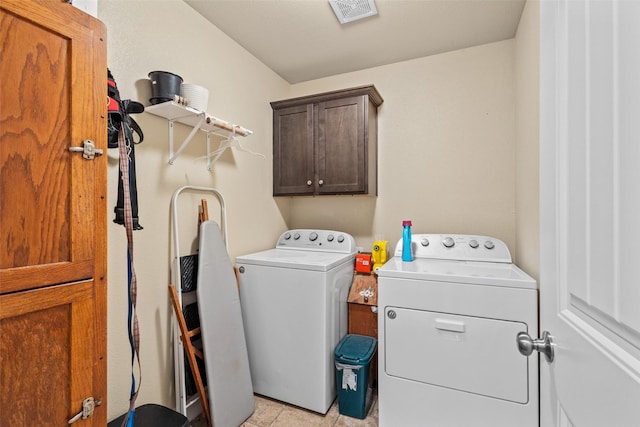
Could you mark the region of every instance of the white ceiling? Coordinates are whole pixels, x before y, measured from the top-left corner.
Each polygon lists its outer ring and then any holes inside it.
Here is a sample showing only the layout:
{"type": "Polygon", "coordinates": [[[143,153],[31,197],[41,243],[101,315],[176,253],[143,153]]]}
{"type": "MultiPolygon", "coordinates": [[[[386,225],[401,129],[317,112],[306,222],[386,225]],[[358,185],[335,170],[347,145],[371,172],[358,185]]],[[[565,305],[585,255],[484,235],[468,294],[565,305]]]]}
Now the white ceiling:
{"type": "Polygon", "coordinates": [[[340,26],[328,0],[184,0],[189,5],[290,83],[295,83],[460,49],[513,38],[526,0],[374,0],[379,14],[340,26]]]}

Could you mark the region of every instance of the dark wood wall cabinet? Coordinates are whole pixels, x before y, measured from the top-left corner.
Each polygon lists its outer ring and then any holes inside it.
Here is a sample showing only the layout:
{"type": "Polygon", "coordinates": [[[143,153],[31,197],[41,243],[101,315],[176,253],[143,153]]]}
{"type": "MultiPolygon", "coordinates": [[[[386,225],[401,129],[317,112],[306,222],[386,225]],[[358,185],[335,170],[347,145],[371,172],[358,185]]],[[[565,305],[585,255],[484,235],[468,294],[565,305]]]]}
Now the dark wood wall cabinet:
{"type": "Polygon", "coordinates": [[[272,102],[273,117],[273,196],[359,194],[377,195],[377,109],[384,101],[373,85],[358,87],[280,101],[272,102]]]}

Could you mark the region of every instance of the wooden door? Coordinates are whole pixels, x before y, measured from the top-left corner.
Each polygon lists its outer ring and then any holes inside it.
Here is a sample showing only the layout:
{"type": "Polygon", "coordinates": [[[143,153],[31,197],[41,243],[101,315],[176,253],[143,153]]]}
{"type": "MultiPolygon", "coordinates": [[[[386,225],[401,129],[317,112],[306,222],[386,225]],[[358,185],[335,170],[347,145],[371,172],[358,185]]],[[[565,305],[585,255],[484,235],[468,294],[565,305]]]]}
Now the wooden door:
{"type": "Polygon", "coordinates": [[[366,151],[367,129],[365,123],[365,110],[368,99],[366,95],[345,98],[320,102],[317,106],[317,123],[318,127],[316,145],[316,182],[318,182],[318,193],[325,194],[333,194],[366,193],[367,189],[366,170],[366,151]]]}
{"type": "Polygon", "coordinates": [[[317,185],[314,176],[314,163],[313,140],[314,136],[313,119],[313,104],[305,104],[274,110],[273,119],[273,162],[273,196],[290,195],[313,194],[317,185]]]}
{"type": "Polygon", "coordinates": [[[640,1],[541,1],[541,144],[541,330],[551,332],[556,355],[552,363],[541,356],[541,426],[599,427],[604,426],[627,427],[640,425],[640,261],[638,246],[640,238],[640,122],[637,115],[640,110],[640,26],[640,1]]]}
{"type": "Polygon", "coordinates": [[[80,147],[83,140],[92,140],[98,149],[106,150],[106,32],[103,24],[63,1],[3,0],[0,4],[0,76],[2,87],[0,101],[0,426],[61,426],[81,410],[83,399],[91,397],[102,403],[91,417],[75,425],[106,426],[106,156],[88,160],[80,153],[69,151],[69,147],[80,147]]]}

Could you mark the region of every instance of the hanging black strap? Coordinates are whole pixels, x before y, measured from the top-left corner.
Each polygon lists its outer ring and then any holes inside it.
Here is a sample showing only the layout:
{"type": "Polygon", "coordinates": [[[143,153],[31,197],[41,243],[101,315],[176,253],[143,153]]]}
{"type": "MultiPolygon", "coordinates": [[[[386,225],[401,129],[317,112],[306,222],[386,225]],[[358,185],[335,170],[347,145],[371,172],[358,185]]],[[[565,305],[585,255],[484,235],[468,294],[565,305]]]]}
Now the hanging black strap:
{"type": "MultiPolygon", "coordinates": [[[[132,224],[133,230],[140,230],[144,228],[139,224],[138,207],[137,186],[136,177],[135,144],[128,142],[127,147],[129,151],[129,193],[131,204],[132,224]]],[[[125,192],[123,184],[123,174],[122,167],[120,167],[119,174],[117,203],[115,209],[114,207],[115,217],[114,222],[123,225],[125,224],[125,192]]]]}
{"type": "MultiPolygon", "coordinates": [[[[143,229],[139,222],[137,185],[135,159],[135,144],[141,143],[144,137],[141,127],[130,115],[144,112],[144,107],[141,103],[128,99],[122,100],[113,75],[107,69],[108,95],[109,99],[108,110],[109,115],[108,128],[108,148],[119,148],[123,139],[129,161],[129,185],[128,194],[131,204],[133,230],[139,230],[143,229]]],[[[114,209],[115,215],[114,222],[121,225],[125,225],[125,188],[123,184],[123,170],[121,164],[119,170],[117,205],[114,209]]]]}

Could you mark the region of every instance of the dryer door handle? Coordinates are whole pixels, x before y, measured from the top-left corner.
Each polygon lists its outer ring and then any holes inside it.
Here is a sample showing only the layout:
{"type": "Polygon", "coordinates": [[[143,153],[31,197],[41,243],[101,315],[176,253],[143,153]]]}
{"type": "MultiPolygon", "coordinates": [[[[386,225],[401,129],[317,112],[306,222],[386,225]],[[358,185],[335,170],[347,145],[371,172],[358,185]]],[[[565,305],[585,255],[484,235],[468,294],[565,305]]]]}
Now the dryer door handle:
{"type": "Polygon", "coordinates": [[[452,320],[448,319],[436,318],[435,321],[435,328],[441,330],[453,332],[464,333],[465,331],[465,323],[461,321],[452,320]]]}

